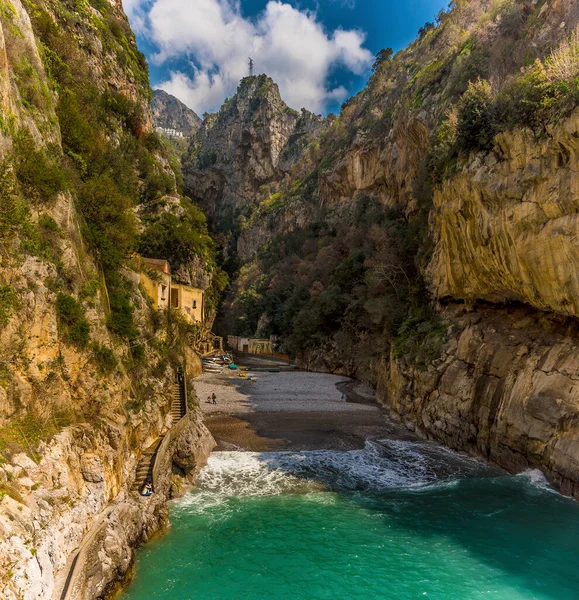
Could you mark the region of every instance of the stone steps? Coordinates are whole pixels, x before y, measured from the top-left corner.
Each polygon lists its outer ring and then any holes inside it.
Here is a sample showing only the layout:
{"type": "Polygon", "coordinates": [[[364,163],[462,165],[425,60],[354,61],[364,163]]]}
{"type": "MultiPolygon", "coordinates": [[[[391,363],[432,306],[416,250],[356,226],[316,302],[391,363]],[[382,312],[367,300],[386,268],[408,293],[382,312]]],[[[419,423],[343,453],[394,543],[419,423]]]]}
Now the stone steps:
{"type": "Polygon", "coordinates": [[[132,487],[133,491],[139,492],[147,479],[152,479],[154,462],[156,453],[164,437],[165,436],[161,436],[146,450],[140,458],[136,470],[135,479],[132,487]]]}
{"type": "MultiPolygon", "coordinates": [[[[156,453],[162,441],[164,436],[161,436],[142,454],[137,465],[135,473],[135,479],[132,490],[139,492],[147,479],[153,479],[153,468],[155,463],[156,453]]],[[[181,420],[186,414],[186,401],[184,380],[180,382],[178,378],[173,385],[170,413],[173,426],[181,420]]]]}

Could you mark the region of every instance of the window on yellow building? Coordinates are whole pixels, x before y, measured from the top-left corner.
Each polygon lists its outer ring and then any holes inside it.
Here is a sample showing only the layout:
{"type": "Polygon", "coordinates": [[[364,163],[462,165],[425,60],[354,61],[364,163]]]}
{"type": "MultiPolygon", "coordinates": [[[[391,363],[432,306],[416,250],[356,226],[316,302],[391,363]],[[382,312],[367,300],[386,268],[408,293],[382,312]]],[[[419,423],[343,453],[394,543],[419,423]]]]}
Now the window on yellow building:
{"type": "Polygon", "coordinates": [[[195,300],[193,300],[192,304],[192,308],[195,309],[197,308],[197,301],[195,300]]]}

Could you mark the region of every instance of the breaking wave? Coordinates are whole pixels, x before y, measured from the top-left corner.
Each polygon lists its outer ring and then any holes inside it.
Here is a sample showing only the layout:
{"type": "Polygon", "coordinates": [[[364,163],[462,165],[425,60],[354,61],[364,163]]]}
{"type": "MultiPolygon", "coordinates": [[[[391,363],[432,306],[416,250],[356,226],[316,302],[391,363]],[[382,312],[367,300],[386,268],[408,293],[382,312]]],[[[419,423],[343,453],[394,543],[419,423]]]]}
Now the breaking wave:
{"type": "Polygon", "coordinates": [[[221,496],[264,496],[294,493],[308,493],[324,491],[361,491],[376,492],[396,488],[418,489],[434,484],[449,483],[463,477],[496,475],[496,471],[492,471],[485,465],[473,459],[449,452],[433,444],[390,440],[368,440],[363,450],[345,451],[317,450],[298,452],[216,452],[211,455],[207,465],[200,473],[197,486],[198,493],[217,493],[221,496]]]}
{"type": "Polygon", "coordinates": [[[538,469],[528,469],[516,475],[518,477],[527,479],[528,483],[537,488],[548,491],[558,494],[558,493],[551,485],[547,479],[543,472],[538,469]]]}

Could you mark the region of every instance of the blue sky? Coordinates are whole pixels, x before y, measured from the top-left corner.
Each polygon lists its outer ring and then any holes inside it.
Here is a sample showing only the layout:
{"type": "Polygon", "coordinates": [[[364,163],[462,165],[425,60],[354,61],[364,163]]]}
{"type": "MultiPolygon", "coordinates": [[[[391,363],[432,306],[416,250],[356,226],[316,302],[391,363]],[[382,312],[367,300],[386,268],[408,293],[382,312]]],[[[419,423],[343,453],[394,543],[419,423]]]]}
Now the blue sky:
{"type": "Polygon", "coordinates": [[[447,0],[171,0],[122,0],[136,34],[139,46],[149,61],[152,85],[172,93],[200,114],[217,110],[225,98],[233,94],[241,77],[247,74],[247,56],[255,58],[255,73],[265,72],[276,80],[286,102],[295,109],[305,107],[319,113],[337,112],[343,101],[361,89],[368,79],[374,55],[382,48],[391,47],[396,51],[404,47],[414,39],[419,28],[427,21],[433,21],[440,9],[449,5],[447,0]]]}

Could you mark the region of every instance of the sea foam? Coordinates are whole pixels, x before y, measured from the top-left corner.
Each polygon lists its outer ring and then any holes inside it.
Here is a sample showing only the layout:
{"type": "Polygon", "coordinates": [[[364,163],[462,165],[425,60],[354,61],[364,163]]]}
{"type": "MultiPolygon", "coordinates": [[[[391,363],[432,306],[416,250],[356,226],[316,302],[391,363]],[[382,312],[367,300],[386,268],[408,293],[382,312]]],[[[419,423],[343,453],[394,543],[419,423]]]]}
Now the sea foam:
{"type": "Polygon", "coordinates": [[[198,492],[216,492],[223,496],[263,496],[293,493],[309,493],[327,490],[368,491],[378,491],[396,488],[418,488],[473,475],[482,468],[480,462],[454,454],[449,454],[433,444],[414,442],[386,440],[368,440],[364,449],[349,451],[316,450],[299,452],[216,452],[211,455],[207,465],[198,476],[198,492]]]}

